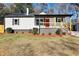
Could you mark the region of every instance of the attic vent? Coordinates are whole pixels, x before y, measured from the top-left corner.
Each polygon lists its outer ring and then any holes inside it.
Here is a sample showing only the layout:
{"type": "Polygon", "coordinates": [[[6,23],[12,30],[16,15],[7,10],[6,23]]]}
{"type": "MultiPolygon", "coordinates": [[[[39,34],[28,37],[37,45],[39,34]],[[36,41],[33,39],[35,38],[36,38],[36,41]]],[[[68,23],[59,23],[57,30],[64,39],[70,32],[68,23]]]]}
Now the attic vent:
{"type": "Polygon", "coordinates": [[[47,14],[45,12],[41,12],[40,14],[47,14]]]}

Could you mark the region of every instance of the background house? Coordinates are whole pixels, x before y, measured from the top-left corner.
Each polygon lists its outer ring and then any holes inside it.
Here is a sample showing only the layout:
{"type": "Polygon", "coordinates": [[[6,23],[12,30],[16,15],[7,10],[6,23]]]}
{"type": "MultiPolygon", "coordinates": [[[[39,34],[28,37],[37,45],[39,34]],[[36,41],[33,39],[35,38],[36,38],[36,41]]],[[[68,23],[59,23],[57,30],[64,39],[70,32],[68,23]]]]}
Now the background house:
{"type": "Polygon", "coordinates": [[[73,31],[79,31],[79,20],[74,21],[71,23],[73,23],[72,26],[73,31]]]}

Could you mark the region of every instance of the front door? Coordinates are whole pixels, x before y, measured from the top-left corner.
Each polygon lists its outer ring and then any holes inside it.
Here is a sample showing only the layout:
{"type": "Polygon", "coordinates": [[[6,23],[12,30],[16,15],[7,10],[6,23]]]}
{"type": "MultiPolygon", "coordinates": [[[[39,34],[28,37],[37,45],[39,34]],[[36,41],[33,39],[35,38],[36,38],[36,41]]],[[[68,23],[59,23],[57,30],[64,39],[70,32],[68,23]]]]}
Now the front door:
{"type": "Polygon", "coordinates": [[[44,19],[44,25],[45,27],[49,27],[50,25],[49,23],[49,19],[47,18],[48,19],[44,19]]]}

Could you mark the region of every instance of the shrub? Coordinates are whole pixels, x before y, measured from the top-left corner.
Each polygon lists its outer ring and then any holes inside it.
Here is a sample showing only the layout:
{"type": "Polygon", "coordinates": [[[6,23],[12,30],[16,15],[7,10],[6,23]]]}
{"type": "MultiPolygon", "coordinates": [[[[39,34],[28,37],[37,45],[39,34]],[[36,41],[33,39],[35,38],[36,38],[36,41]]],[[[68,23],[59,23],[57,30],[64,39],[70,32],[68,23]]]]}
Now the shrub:
{"type": "Polygon", "coordinates": [[[29,33],[32,33],[32,29],[29,29],[29,33]]]}
{"type": "Polygon", "coordinates": [[[60,35],[61,33],[62,35],[62,30],[61,29],[57,29],[56,34],[60,35]]]}
{"type": "Polygon", "coordinates": [[[63,29],[62,32],[63,35],[66,35],[67,31],[66,29],[63,29]]]}
{"type": "Polygon", "coordinates": [[[42,35],[45,35],[43,32],[42,35]]]}
{"type": "Polygon", "coordinates": [[[62,32],[63,35],[66,35],[66,32],[62,32]]]}
{"type": "Polygon", "coordinates": [[[17,34],[19,32],[14,32],[17,34]]]}
{"type": "Polygon", "coordinates": [[[48,34],[51,35],[51,33],[48,34]]]}
{"type": "Polygon", "coordinates": [[[38,34],[38,28],[33,28],[32,33],[35,34],[33,35],[38,34]]]}
{"type": "Polygon", "coordinates": [[[14,32],[12,28],[8,28],[6,29],[7,33],[13,33],[14,32]]]}
{"type": "Polygon", "coordinates": [[[24,32],[21,33],[24,34],[24,32]]]}

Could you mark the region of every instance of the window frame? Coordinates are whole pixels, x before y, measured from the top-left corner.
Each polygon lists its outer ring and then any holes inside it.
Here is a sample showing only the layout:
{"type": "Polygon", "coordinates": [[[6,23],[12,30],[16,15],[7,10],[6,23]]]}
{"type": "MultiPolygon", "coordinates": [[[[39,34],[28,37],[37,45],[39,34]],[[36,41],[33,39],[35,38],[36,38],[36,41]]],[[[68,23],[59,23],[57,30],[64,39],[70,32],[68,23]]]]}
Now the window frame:
{"type": "Polygon", "coordinates": [[[12,25],[19,25],[19,19],[12,19],[12,25]],[[14,21],[18,20],[17,21],[17,22],[14,21]]]}
{"type": "Polygon", "coordinates": [[[40,19],[35,19],[35,25],[39,25],[39,20],[40,19]],[[38,22],[36,21],[38,20],[38,22]]]}
{"type": "Polygon", "coordinates": [[[61,17],[56,17],[56,22],[63,22],[63,18],[61,17]],[[61,20],[58,20],[59,19],[61,20]]]}
{"type": "Polygon", "coordinates": [[[44,18],[41,18],[40,20],[39,18],[40,24],[41,25],[43,26],[44,24],[44,18]],[[41,22],[41,20],[42,20],[42,21],[41,22]]]}
{"type": "Polygon", "coordinates": [[[39,18],[35,18],[35,25],[37,26],[41,25],[42,27],[44,24],[44,18],[39,18]],[[38,19],[39,21],[37,25],[36,21],[37,22],[36,20],[38,19]],[[41,20],[42,20],[42,21],[41,22],[41,20]],[[39,25],[39,23],[40,23],[40,24],[39,25]]]}

